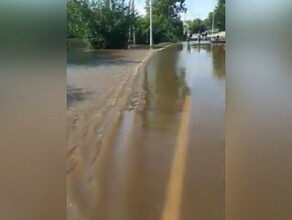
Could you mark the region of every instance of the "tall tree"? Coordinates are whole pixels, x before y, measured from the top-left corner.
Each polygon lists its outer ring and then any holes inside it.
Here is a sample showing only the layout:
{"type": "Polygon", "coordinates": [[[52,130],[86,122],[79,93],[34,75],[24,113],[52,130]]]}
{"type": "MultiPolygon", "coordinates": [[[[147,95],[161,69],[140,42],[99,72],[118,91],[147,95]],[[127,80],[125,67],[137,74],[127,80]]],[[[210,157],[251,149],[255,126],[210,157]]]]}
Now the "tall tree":
{"type": "Polygon", "coordinates": [[[85,0],[68,0],[67,5],[67,37],[72,38],[78,38],[85,39],[91,42],[95,48],[118,48],[125,47],[127,43],[128,39],[128,34],[129,28],[133,21],[132,17],[128,13],[128,8],[125,3],[125,0],[97,0],[93,1],[85,0]]]}
{"type": "Polygon", "coordinates": [[[205,23],[205,22],[198,18],[196,19],[192,20],[194,21],[189,21],[187,22],[188,24],[189,29],[190,33],[194,33],[203,32],[207,30],[208,28],[205,23]]]}
{"type": "MultiPolygon", "coordinates": [[[[185,0],[152,0],[153,8],[153,39],[155,43],[163,42],[168,41],[176,41],[183,37],[183,24],[180,18],[180,13],[186,12],[185,0]]],[[[149,0],[147,0],[146,3],[147,16],[149,17],[149,0]]]]}
{"type": "Polygon", "coordinates": [[[67,5],[67,35],[68,37],[83,38],[89,38],[90,36],[90,28],[89,26],[91,14],[90,3],[86,0],[82,1],[78,0],[68,0],[67,5]]]}
{"type": "Polygon", "coordinates": [[[217,28],[221,31],[224,31],[225,29],[225,0],[219,0],[217,5],[215,9],[215,24],[217,28]]]}
{"type": "MultiPolygon", "coordinates": [[[[138,17],[136,12],[129,13],[129,0],[67,0],[67,38],[80,38],[90,42],[95,48],[119,48],[126,47],[128,43],[130,27],[137,30],[137,43],[148,43],[149,35],[149,12],[146,16],[138,17]]],[[[183,24],[180,17],[180,13],[185,12],[185,0],[153,0],[153,34],[154,42],[157,43],[168,41],[177,41],[183,37],[183,24]]],[[[148,5],[150,0],[146,0],[148,5]]]]}

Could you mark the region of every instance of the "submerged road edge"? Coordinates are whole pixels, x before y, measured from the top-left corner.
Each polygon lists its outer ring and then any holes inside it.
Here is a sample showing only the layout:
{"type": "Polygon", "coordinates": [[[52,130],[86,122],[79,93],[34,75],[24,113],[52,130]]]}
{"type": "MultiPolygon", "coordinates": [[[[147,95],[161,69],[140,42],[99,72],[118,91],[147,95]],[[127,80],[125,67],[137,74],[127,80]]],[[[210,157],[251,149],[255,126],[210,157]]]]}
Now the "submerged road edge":
{"type": "Polygon", "coordinates": [[[178,135],[176,140],[176,144],[172,162],[171,167],[169,180],[166,193],[165,203],[162,214],[161,220],[176,220],[180,219],[180,213],[184,183],[184,179],[186,167],[187,148],[189,132],[188,129],[189,119],[190,101],[190,97],[186,95],[184,102],[179,129],[178,135]]]}

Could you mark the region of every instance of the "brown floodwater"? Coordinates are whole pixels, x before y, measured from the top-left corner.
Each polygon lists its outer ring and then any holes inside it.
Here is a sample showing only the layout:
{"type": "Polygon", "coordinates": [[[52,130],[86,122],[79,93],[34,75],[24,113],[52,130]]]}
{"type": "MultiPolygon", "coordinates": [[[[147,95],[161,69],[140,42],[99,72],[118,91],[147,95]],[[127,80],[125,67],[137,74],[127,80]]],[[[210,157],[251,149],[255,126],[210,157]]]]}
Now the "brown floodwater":
{"type": "Polygon", "coordinates": [[[116,133],[110,146],[101,150],[96,177],[97,196],[91,199],[90,207],[83,205],[80,211],[85,218],[90,219],[113,220],[157,220],[161,219],[200,220],[223,220],[225,216],[225,166],[225,53],[223,46],[217,45],[192,46],[185,44],[180,44],[158,52],[152,57],[146,68],[146,74],[143,80],[144,97],[135,111],[131,106],[124,112],[116,133]]]}

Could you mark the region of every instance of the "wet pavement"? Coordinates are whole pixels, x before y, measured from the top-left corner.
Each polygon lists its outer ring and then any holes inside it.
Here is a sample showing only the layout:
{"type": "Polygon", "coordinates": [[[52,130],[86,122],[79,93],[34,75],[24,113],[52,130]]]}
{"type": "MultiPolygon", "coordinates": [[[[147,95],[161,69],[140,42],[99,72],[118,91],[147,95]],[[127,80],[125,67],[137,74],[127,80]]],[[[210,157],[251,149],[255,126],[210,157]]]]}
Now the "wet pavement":
{"type": "Polygon", "coordinates": [[[84,201],[91,201],[87,204],[82,205],[80,211],[85,219],[118,220],[223,220],[225,216],[225,182],[224,178],[225,134],[225,52],[222,46],[215,45],[193,46],[184,44],[170,47],[154,55],[146,69],[146,74],[143,82],[144,98],[137,110],[128,109],[123,114],[116,133],[110,146],[102,149],[98,160],[95,182],[91,181],[96,189],[97,196],[87,195],[83,192],[79,192],[84,201]]]}
{"type": "Polygon", "coordinates": [[[136,83],[137,68],[142,64],[144,59],[151,53],[147,50],[139,49],[141,50],[102,50],[92,51],[74,50],[68,52],[67,79],[67,129],[68,133],[67,138],[67,201],[68,219],[95,219],[91,217],[88,217],[89,213],[93,213],[96,208],[96,198],[99,193],[97,186],[97,164],[100,159],[100,153],[102,148],[107,144],[115,130],[123,109],[127,106],[128,98],[133,92],[133,88],[136,83]]]}

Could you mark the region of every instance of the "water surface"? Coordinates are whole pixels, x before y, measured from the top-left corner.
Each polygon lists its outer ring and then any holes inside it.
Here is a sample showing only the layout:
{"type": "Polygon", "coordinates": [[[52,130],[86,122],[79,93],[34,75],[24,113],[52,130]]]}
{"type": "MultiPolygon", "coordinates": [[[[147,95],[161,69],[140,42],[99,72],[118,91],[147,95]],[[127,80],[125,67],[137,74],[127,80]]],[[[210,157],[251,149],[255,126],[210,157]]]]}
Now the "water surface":
{"type": "Polygon", "coordinates": [[[183,186],[180,190],[179,211],[179,219],[186,220],[224,219],[225,187],[224,175],[225,115],[225,52],[222,46],[214,46],[210,45],[196,46],[181,44],[158,52],[151,60],[147,66],[144,82],[145,97],[141,108],[137,111],[129,110],[124,113],[118,130],[111,147],[104,149],[100,160],[98,181],[99,193],[94,214],[88,214],[89,218],[93,216],[98,219],[115,220],[149,219],[154,220],[162,219],[162,215],[169,198],[168,190],[172,177],[172,171],[173,167],[181,133],[186,133],[186,154],[183,161],[178,159],[178,164],[184,164],[182,179],[183,186]],[[187,113],[187,125],[182,126],[182,120],[187,113]],[[189,99],[189,109],[185,110],[185,101],[189,99]]]}

